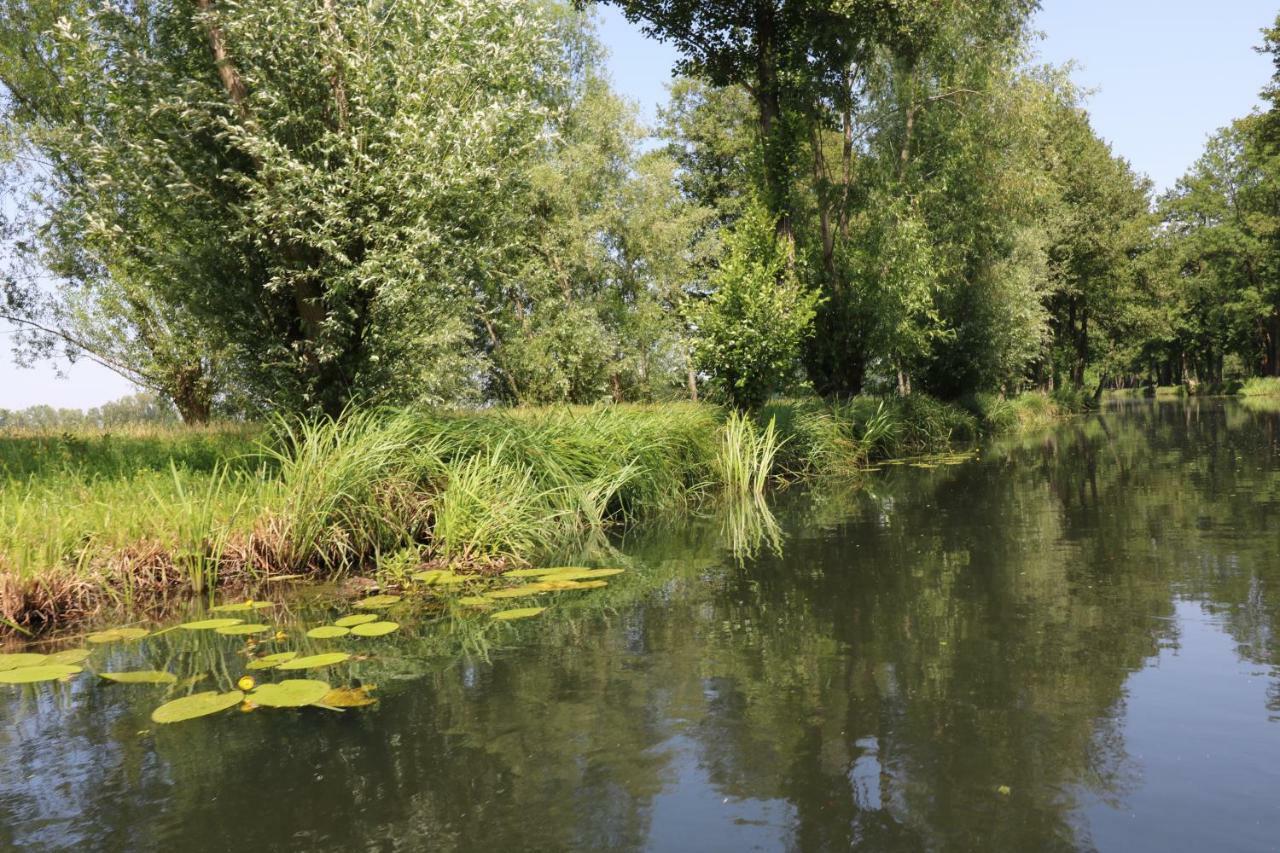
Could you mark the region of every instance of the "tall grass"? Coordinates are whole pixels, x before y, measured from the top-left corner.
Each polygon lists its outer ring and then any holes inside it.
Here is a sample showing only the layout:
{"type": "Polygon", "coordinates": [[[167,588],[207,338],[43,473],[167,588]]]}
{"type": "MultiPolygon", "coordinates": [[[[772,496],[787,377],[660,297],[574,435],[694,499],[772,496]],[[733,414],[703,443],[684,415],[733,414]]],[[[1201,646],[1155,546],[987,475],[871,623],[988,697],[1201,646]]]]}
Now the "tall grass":
{"type": "MultiPolygon", "coordinates": [[[[262,573],[373,571],[381,561],[522,561],[596,537],[611,526],[670,510],[689,511],[713,496],[757,503],[776,479],[859,470],[871,458],[939,450],[955,439],[970,439],[995,422],[1016,421],[1048,404],[987,401],[983,416],[919,396],[901,400],[780,400],[753,417],[707,405],[562,407],[451,414],[432,411],[353,411],[338,419],[278,421],[269,426],[180,432],[164,428],[126,434],[0,434],[0,619],[31,629],[104,602],[181,586],[196,593],[262,573]]],[[[777,532],[757,513],[739,513],[759,529],[749,540],[769,539],[777,532]]]]}
{"type": "Polygon", "coordinates": [[[732,495],[763,497],[773,472],[781,443],[772,417],[763,428],[750,416],[734,411],[729,416],[720,432],[720,443],[715,456],[715,470],[724,489],[732,495]]]}
{"type": "Polygon", "coordinates": [[[1238,392],[1239,396],[1252,397],[1280,396],[1280,377],[1254,377],[1245,381],[1238,392]]]}

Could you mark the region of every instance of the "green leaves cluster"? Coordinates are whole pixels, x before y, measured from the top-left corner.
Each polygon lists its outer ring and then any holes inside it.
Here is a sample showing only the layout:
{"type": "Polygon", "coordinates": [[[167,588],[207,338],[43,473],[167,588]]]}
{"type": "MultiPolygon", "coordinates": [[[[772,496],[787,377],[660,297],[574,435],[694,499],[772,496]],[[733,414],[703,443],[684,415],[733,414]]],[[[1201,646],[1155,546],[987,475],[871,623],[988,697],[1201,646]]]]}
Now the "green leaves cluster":
{"type": "Polygon", "coordinates": [[[719,266],[710,278],[711,294],[692,311],[698,331],[696,355],[699,366],[722,384],[729,399],[739,408],[754,408],[764,403],[794,372],[800,346],[809,333],[819,296],[802,285],[788,254],[789,242],[776,234],[773,218],[757,203],[745,210],[725,239],[725,250],[719,266]]]}

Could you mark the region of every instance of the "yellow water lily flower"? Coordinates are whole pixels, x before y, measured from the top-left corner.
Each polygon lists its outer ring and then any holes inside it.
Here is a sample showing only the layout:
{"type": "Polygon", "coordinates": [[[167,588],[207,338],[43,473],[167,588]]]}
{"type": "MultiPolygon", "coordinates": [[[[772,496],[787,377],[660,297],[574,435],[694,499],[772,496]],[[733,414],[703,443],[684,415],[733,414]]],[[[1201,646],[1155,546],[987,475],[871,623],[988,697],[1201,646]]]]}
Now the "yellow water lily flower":
{"type": "Polygon", "coordinates": [[[256,683],[255,679],[251,676],[245,675],[240,678],[237,682],[237,687],[242,691],[250,691],[255,687],[256,683]]]}
{"type": "Polygon", "coordinates": [[[277,631],[274,638],[278,641],[283,640],[287,638],[287,634],[283,631],[277,631]]]}
{"type": "Polygon", "coordinates": [[[239,710],[246,713],[255,710],[258,706],[254,701],[245,699],[239,706],[239,710]]]}

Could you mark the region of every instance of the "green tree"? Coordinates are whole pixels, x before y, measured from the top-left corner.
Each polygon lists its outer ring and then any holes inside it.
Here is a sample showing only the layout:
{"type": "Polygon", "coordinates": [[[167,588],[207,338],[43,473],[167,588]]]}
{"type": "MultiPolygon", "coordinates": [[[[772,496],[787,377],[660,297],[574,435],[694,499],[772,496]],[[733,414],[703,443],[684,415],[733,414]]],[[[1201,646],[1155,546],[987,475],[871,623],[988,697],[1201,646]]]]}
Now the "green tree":
{"type": "Polygon", "coordinates": [[[694,316],[698,332],[696,352],[699,365],[716,379],[733,405],[742,408],[759,407],[794,373],[800,346],[812,331],[811,324],[820,297],[802,285],[788,257],[786,238],[778,236],[771,216],[759,202],[746,208],[726,238],[724,254],[719,267],[710,279],[711,295],[696,308],[694,316]]]}
{"type": "MultiPolygon", "coordinates": [[[[92,292],[91,304],[136,303],[128,295],[140,291],[164,321],[179,316],[196,329],[174,328],[180,340],[198,341],[205,357],[227,359],[229,373],[261,404],[337,412],[350,400],[446,399],[456,396],[477,371],[468,351],[471,289],[508,247],[504,200],[537,154],[566,63],[550,15],[520,0],[407,0],[386,6],[307,0],[98,3],[92,0],[4,1],[0,6],[0,75],[5,133],[24,156],[11,160],[30,201],[32,250],[60,278],[92,292]]],[[[144,317],[107,312],[142,336],[144,317]]]]}

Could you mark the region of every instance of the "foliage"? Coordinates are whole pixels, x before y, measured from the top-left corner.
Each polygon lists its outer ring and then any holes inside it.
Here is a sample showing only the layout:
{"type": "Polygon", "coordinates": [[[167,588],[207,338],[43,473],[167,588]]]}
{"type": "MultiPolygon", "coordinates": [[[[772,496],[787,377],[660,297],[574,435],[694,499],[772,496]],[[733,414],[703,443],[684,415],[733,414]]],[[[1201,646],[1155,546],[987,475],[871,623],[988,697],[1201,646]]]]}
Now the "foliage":
{"type": "Polygon", "coordinates": [[[802,342],[811,332],[811,324],[819,297],[802,286],[787,255],[788,243],[775,234],[772,218],[760,205],[748,208],[729,233],[720,266],[709,280],[710,296],[696,307],[694,315],[698,333],[695,355],[700,366],[718,381],[730,401],[738,408],[757,408],[784,385],[792,372],[802,342]]]}

